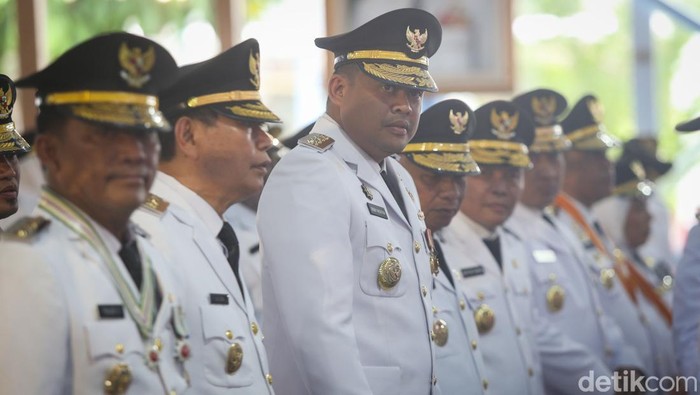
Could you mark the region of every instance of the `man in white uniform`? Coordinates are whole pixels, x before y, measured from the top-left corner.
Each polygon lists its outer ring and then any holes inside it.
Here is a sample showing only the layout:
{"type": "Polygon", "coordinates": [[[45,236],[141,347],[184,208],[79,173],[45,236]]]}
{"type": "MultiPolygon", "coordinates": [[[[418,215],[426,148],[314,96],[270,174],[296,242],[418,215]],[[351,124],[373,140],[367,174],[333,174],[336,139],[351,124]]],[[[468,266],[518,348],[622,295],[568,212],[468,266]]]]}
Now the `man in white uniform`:
{"type": "Polygon", "coordinates": [[[436,368],[441,390],[444,394],[485,394],[489,387],[472,306],[466,302],[466,296],[455,287],[454,278],[450,265],[440,246],[438,232],[447,226],[459,209],[465,190],[466,176],[479,174],[479,169],[469,153],[467,142],[475,127],[474,113],[466,104],[458,100],[446,100],[436,104],[422,113],[415,137],[404,150],[400,161],[414,180],[425,216],[426,225],[433,233],[433,244],[431,251],[439,267],[433,286],[432,294],[434,306],[432,336],[436,349],[436,368]]]}
{"type": "Polygon", "coordinates": [[[567,368],[567,360],[587,358],[594,376],[611,376],[614,369],[629,366],[637,366],[641,363],[636,352],[624,339],[621,331],[613,319],[604,314],[587,263],[588,259],[579,240],[548,208],[560,190],[565,169],[563,153],[571,147],[571,142],[563,135],[559,121],[567,106],[565,98],[557,92],[547,89],[538,89],[517,96],[513,100],[523,112],[529,114],[536,124],[535,141],[529,148],[533,168],[525,172],[525,182],[522,195],[507,226],[518,234],[529,245],[535,264],[531,266],[533,303],[548,321],[557,326],[570,338],[584,347],[586,355],[568,355],[563,362],[544,368],[550,370],[567,368]]]}
{"type": "Polygon", "coordinates": [[[632,296],[635,280],[629,276],[630,271],[623,260],[616,257],[611,243],[603,233],[602,229],[594,217],[591,209],[594,203],[607,196],[612,192],[613,180],[613,168],[605,153],[610,148],[620,143],[605,131],[602,107],[595,96],[587,95],[579,100],[568,115],[562,122],[562,130],[572,142],[572,149],[565,153],[566,167],[562,191],[555,200],[555,205],[558,216],[574,233],[584,246],[586,253],[589,257],[587,261],[589,274],[596,279],[596,290],[605,313],[616,320],[629,344],[634,347],[641,359],[641,366],[628,366],[629,370],[639,369],[646,374],[654,374],[654,358],[652,354],[651,337],[645,322],[645,318],[632,296]]]}
{"type": "Polygon", "coordinates": [[[439,393],[434,368],[434,348],[430,336],[433,320],[430,290],[433,282],[426,243],[424,218],[411,177],[391,155],[401,152],[415,134],[422,105],[423,92],[438,89],[428,71],[428,58],[436,52],[441,40],[441,28],[435,16],[419,9],[401,9],[384,14],[348,33],[316,40],[316,45],[335,53],[335,69],[328,83],[327,111],[315,124],[312,132],[281,160],[268,179],[259,204],[258,222],[263,258],[263,289],[266,342],[272,374],[286,394],[343,394],[422,395],[439,393]]]}
{"type": "Polygon", "coordinates": [[[111,33],[90,39],[70,49],[46,68],[17,82],[17,87],[36,87],[39,106],[38,127],[39,133],[34,146],[45,170],[47,182],[34,217],[25,219],[12,226],[0,244],[0,296],[4,302],[0,306],[0,350],[0,380],[3,392],[10,394],[181,394],[187,386],[186,361],[190,355],[187,326],[179,303],[183,301],[179,285],[170,268],[129,220],[132,213],[144,202],[155,175],[160,147],[156,130],[170,130],[158,108],[157,93],[173,76],[178,67],[166,50],[151,40],[125,33],[111,33]]]}
{"type": "Polygon", "coordinates": [[[231,205],[261,191],[270,159],[266,152],[272,141],[264,130],[264,122],[279,122],[279,118],[260,101],[259,46],[256,40],[249,39],[206,61],[182,67],[177,78],[160,94],[163,110],[173,126],[173,134],[162,135],[163,149],[159,171],[148,202],[135,216],[135,220],[151,234],[154,244],[164,252],[183,279],[186,298],[184,306],[192,334],[191,394],[272,394],[272,377],[269,373],[261,332],[254,315],[254,307],[239,268],[240,245],[232,226],[221,217],[231,205]]]}
{"type": "Polygon", "coordinates": [[[12,119],[12,113],[16,97],[16,89],[13,81],[5,75],[0,74],[0,143],[0,178],[0,219],[6,219],[17,212],[19,207],[19,201],[18,197],[20,178],[20,172],[18,154],[26,153],[30,151],[30,146],[18,132],[12,119]]]}

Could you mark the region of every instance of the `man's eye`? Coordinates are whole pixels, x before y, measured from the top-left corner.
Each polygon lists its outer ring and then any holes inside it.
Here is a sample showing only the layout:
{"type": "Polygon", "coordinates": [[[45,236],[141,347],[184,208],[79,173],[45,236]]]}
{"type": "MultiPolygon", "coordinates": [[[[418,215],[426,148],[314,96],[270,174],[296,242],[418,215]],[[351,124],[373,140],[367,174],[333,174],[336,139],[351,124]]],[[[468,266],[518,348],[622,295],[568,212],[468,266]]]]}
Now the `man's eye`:
{"type": "Polygon", "coordinates": [[[382,86],[382,90],[386,92],[392,92],[396,89],[395,88],[393,85],[385,84],[382,86]]]}

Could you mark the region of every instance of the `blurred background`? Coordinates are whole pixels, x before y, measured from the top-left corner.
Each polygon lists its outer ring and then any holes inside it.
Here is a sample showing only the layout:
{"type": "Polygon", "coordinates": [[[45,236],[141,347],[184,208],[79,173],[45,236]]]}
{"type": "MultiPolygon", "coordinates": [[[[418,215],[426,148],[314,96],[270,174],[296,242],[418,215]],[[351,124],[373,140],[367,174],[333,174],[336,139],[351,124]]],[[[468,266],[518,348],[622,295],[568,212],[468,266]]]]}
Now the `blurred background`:
{"type": "MultiPolygon", "coordinates": [[[[415,5],[433,12],[443,24],[443,45],[431,62],[441,92],[426,97],[425,107],[448,97],[460,98],[474,108],[493,99],[507,99],[518,93],[542,86],[558,90],[568,98],[570,107],[585,93],[594,93],[605,107],[605,123],[609,131],[624,141],[635,136],[657,138],[660,158],[675,163],[671,171],[657,181],[658,189],[672,212],[672,243],[677,252],[683,245],[688,228],[696,222],[695,213],[700,204],[700,135],[676,135],[674,124],[700,114],[700,2],[693,0],[282,0],[0,0],[0,72],[16,79],[48,64],[66,49],[98,33],[119,30],[147,36],[168,48],[180,65],[204,60],[247,38],[257,38],[261,47],[261,92],[266,103],[284,119],[282,138],[292,135],[319,116],[325,109],[325,84],[331,57],[312,43],[314,38],[348,30],[389,9],[415,5]]],[[[33,96],[20,90],[20,103],[13,116],[21,131],[33,128],[33,96]]]]}

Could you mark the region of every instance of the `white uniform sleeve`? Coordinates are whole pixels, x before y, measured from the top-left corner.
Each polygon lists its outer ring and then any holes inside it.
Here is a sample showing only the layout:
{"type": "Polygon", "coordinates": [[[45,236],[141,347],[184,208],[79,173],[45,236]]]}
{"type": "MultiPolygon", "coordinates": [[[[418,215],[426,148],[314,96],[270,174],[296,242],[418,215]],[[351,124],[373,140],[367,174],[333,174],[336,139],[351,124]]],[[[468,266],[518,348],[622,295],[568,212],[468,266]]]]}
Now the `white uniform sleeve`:
{"type": "Polygon", "coordinates": [[[63,294],[50,266],[27,244],[16,242],[1,242],[0,247],[0,327],[0,386],[5,394],[40,394],[44,395],[72,393],[70,385],[72,378],[69,351],[69,334],[68,313],[63,294]]]}
{"type": "Polygon", "coordinates": [[[678,366],[682,376],[695,377],[700,373],[699,337],[700,319],[700,225],[695,225],[688,235],[687,242],[681,259],[677,268],[673,301],[673,340],[678,366]]]}

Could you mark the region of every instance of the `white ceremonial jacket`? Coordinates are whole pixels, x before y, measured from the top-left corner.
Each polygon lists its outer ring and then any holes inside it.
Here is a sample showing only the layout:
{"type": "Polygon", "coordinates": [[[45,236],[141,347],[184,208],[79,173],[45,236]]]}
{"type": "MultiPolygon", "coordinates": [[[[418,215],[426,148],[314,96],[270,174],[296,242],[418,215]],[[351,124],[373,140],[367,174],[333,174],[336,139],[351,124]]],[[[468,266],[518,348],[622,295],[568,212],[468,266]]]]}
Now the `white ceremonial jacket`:
{"type": "MultiPolygon", "coordinates": [[[[29,240],[17,241],[6,238],[0,242],[0,301],[0,385],[2,393],[30,395],[99,394],[105,392],[104,387],[110,371],[123,364],[130,370],[131,382],[125,394],[181,394],[187,387],[185,365],[188,370],[190,364],[176,359],[176,333],[173,327],[180,303],[184,300],[178,283],[169,266],[146,240],[136,236],[142,260],[150,260],[158,281],[162,299],[150,338],[143,339],[128,311],[102,256],[82,237],[38,207],[33,215],[50,219],[50,224],[29,240]],[[146,361],[155,347],[158,363],[149,368],[146,361]],[[100,314],[101,309],[110,309],[112,314],[100,314]]],[[[115,250],[110,252],[130,290],[136,290],[135,285],[115,250]]]]}
{"type": "Polygon", "coordinates": [[[190,372],[191,382],[190,393],[198,395],[213,394],[273,394],[266,356],[262,341],[262,333],[256,322],[250,296],[245,292],[245,300],[217,237],[223,221],[204,200],[169,175],[159,172],[150,193],[168,202],[166,211],[152,210],[143,206],[134,214],[133,219],[150,234],[154,245],[166,255],[174,269],[182,279],[185,298],[183,303],[191,334],[192,360],[190,372]],[[229,373],[226,366],[234,356],[236,344],[242,349],[242,360],[239,368],[229,373]]]}
{"type": "MultiPolygon", "coordinates": [[[[483,350],[474,318],[474,307],[468,300],[465,294],[452,285],[442,269],[435,280],[432,294],[433,303],[436,308],[435,318],[445,321],[448,331],[447,342],[441,346],[437,341],[435,345],[436,355],[436,369],[440,388],[443,394],[458,394],[467,395],[488,394],[489,378],[487,377],[483,358],[483,350]]],[[[452,270],[450,264],[451,258],[445,255],[446,264],[450,269],[453,280],[458,279],[460,275],[457,270],[452,270]]]]}
{"type": "Polygon", "coordinates": [[[451,268],[457,271],[455,281],[468,302],[476,312],[491,310],[494,317],[493,325],[490,329],[481,331],[479,335],[486,372],[489,383],[488,391],[494,394],[522,394],[539,395],[544,393],[541,361],[535,341],[534,314],[530,296],[532,288],[527,263],[528,256],[524,251],[510,247],[519,243],[513,234],[500,228],[496,230],[500,238],[503,267],[503,272],[475,228],[476,224],[460,211],[442,233],[445,242],[442,246],[451,268]]]}
{"type": "Polygon", "coordinates": [[[386,158],[385,165],[389,175],[397,178],[408,218],[404,217],[399,207],[379,173],[379,165],[360,150],[327,114],[315,123],[310,139],[330,143],[323,135],[334,139],[332,145],[305,146],[301,144],[285,155],[272,172],[263,191],[258,210],[258,222],[263,258],[263,291],[266,343],[272,374],[284,395],[317,394],[423,395],[440,393],[434,375],[434,349],[430,334],[433,320],[430,290],[433,280],[426,251],[425,226],[415,187],[410,176],[394,158],[386,158]],[[397,266],[401,267],[400,278],[393,286],[382,288],[379,284],[379,271],[391,268],[395,276],[397,266]]]}

